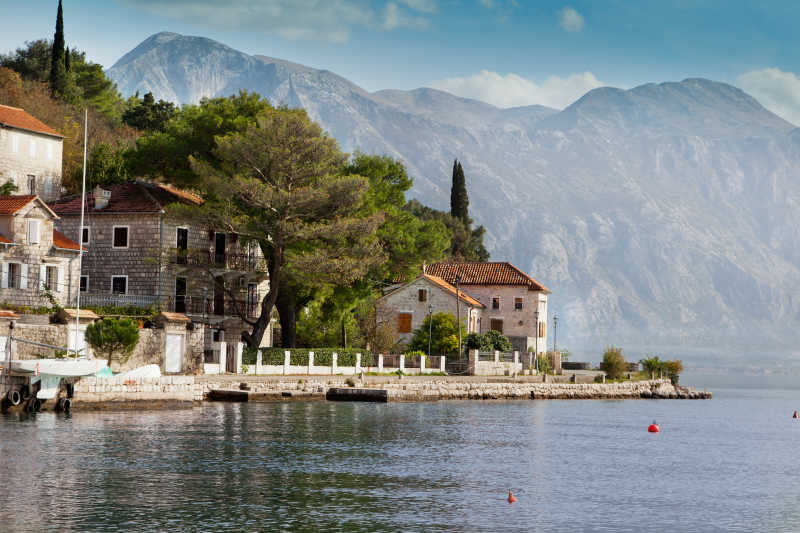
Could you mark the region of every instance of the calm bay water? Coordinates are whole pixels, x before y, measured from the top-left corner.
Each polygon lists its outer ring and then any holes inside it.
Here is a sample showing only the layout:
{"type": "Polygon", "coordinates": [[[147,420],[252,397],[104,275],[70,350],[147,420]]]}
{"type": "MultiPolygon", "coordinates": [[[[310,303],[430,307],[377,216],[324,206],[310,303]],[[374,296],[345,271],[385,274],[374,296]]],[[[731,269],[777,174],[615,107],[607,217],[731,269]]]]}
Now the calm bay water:
{"type": "Polygon", "coordinates": [[[44,413],[28,418],[10,414],[0,419],[0,531],[496,531],[800,531],[800,421],[791,419],[792,410],[800,408],[800,394],[784,390],[722,390],[710,401],[593,401],[449,402],[393,404],[306,403],[266,404],[209,404],[186,410],[131,412],[76,412],[69,416],[44,413]],[[660,435],[647,434],[646,427],[655,418],[662,428],[660,435]],[[511,506],[504,499],[511,487],[519,501],[511,506]]]}

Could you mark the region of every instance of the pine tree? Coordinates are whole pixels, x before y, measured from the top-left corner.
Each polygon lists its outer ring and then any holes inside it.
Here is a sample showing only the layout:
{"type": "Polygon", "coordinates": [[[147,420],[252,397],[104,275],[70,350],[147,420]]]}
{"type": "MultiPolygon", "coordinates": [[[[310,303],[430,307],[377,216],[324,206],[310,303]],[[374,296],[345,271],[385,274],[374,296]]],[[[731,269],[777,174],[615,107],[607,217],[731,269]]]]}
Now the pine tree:
{"type": "Polygon", "coordinates": [[[468,225],[470,224],[468,213],[468,207],[469,203],[466,186],[464,173],[460,162],[454,159],[451,192],[451,215],[468,225]]]}
{"type": "Polygon", "coordinates": [[[67,81],[65,62],[65,44],[63,28],[63,18],[62,1],[59,0],[56,25],[51,56],[50,88],[53,95],[62,95],[66,89],[67,81]]]}

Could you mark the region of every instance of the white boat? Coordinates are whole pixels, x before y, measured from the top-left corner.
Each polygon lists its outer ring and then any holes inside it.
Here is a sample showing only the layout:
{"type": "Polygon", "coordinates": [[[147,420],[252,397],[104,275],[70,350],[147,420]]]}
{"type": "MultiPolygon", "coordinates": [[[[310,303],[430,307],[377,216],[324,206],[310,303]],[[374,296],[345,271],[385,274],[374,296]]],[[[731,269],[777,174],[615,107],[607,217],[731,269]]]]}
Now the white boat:
{"type": "Polygon", "coordinates": [[[100,359],[43,359],[21,360],[13,360],[9,362],[9,368],[12,373],[41,375],[42,374],[55,375],[63,377],[77,377],[93,375],[100,371],[107,365],[107,361],[100,359]]]}

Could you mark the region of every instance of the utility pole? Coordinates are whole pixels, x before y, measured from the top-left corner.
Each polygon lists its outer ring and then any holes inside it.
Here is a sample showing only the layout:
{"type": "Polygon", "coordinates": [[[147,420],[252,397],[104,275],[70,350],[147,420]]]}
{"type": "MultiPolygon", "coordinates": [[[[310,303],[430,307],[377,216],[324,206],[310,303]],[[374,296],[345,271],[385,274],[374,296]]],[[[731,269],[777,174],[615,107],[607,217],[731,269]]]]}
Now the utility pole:
{"type": "Polygon", "coordinates": [[[456,293],[457,315],[457,324],[456,324],[458,335],[458,344],[459,362],[462,358],[462,342],[460,324],[460,291],[459,286],[461,279],[460,274],[457,273],[455,278],[456,286],[456,293]]]}
{"type": "Polygon", "coordinates": [[[428,350],[427,354],[430,359],[431,353],[431,349],[432,327],[432,314],[433,308],[432,304],[429,304],[428,308],[429,314],[429,335],[428,350]]]}
{"type": "Polygon", "coordinates": [[[554,314],[553,320],[554,322],[554,347],[553,352],[555,353],[557,350],[557,323],[558,319],[557,315],[554,314]]]}
{"type": "Polygon", "coordinates": [[[533,365],[529,364],[529,367],[532,366],[536,367],[538,362],[538,341],[540,330],[539,320],[538,301],[537,304],[537,308],[534,313],[535,323],[536,324],[535,331],[535,342],[534,361],[535,361],[533,365]]]}

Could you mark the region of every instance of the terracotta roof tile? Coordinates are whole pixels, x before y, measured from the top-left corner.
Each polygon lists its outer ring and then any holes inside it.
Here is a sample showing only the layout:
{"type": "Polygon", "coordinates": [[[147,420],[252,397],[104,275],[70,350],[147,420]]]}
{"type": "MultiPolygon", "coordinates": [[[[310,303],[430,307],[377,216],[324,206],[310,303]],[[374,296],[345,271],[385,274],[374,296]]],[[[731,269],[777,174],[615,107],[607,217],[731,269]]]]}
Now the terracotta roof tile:
{"type": "Polygon", "coordinates": [[[0,215],[13,215],[36,198],[36,195],[7,195],[3,196],[0,196],[0,215]]]}
{"type": "Polygon", "coordinates": [[[0,125],[36,132],[63,138],[63,136],[55,130],[31,115],[23,109],[0,104],[0,125]]]}
{"type": "Polygon", "coordinates": [[[463,263],[435,263],[424,267],[424,273],[439,277],[451,284],[455,283],[457,273],[461,278],[460,285],[500,285],[527,286],[529,290],[540,291],[550,293],[549,289],[529,276],[509,262],[467,262],[463,263]]]}
{"type": "Polygon", "coordinates": [[[13,241],[9,240],[8,238],[1,234],[0,235],[0,244],[13,244],[13,241]]]}
{"type": "Polygon", "coordinates": [[[9,310],[0,310],[0,318],[4,318],[17,319],[19,318],[19,315],[13,311],[9,310]]]}
{"type": "MultiPolygon", "coordinates": [[[[111,196],[107,205],[101,209],[94,209],[95,203],[93,193],[87,193],[86,200],[86,212],[90,214],[119,213],[160,213],[163,208],[172,203],[180,203],[198,205],[203,202],[202,198],[192,193],[166,185],[136,181],[111,186],[111,196]]],[[[80,214],[81,203],[79,194],[60,199],[51,204],[51,208],[59,215],[73,215],[80,214]]]]}
{"type": "MultiPolygon", "coordinates": [[[[456,288],[441,278],[428,274],[422,274],[423,277],[454,295],[456,295],[456,288]]],[[[481,302],[468,295],[462,291],[458,291],[461,300],[475,307],[486,307],[481,302]]]]}
{"type": "MultiPolygon", "coordinates": [[[[71,240],[57,230],[53,230],[53,245],[57,248],[78,251],[81,249],[77,242],[71,240]]],[[[84,246],[83,251],[87,250],[84,246]]]]}

